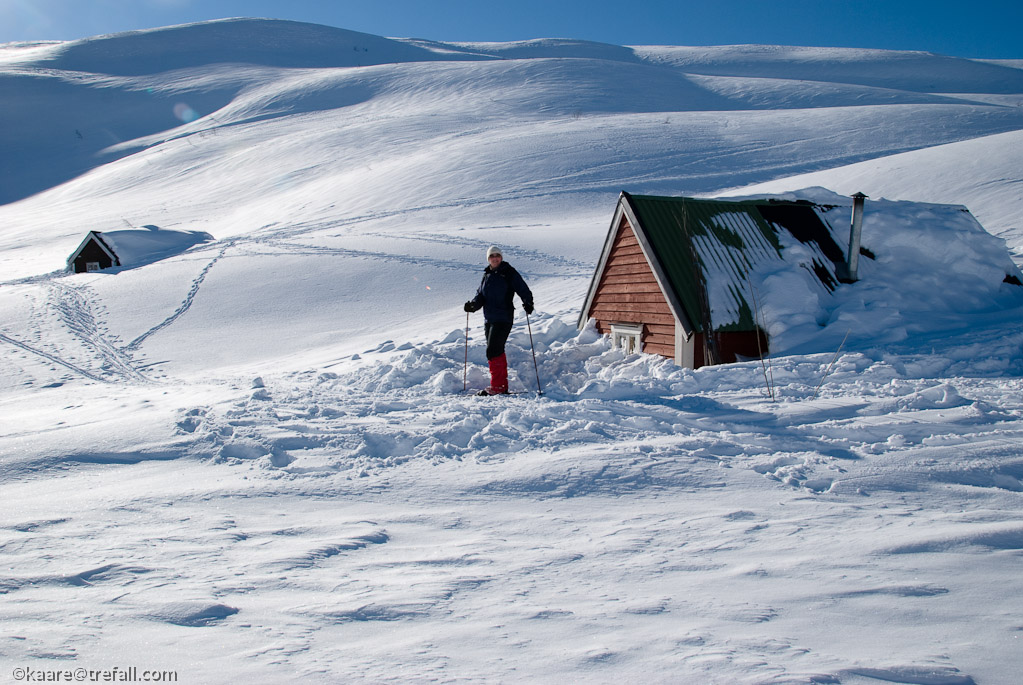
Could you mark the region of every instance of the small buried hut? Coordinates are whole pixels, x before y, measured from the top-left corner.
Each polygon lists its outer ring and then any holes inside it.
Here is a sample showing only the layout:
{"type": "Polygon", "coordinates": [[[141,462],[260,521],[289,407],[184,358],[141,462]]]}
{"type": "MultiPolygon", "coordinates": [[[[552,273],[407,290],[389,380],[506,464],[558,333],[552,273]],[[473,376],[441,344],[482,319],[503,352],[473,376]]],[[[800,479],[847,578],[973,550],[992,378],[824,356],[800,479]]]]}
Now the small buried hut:
{"type": "Polygon", "coordinates": [[[75,273],[94,272],[117,267],[137,267],[182,253],[197,245],[212,241],[214,237],[205,232],[164,229],[154,226],[146,226],[140,229],[122,230],[108,232],[90,231],[78,247],[67,259],[67,269],[75,273]]]}

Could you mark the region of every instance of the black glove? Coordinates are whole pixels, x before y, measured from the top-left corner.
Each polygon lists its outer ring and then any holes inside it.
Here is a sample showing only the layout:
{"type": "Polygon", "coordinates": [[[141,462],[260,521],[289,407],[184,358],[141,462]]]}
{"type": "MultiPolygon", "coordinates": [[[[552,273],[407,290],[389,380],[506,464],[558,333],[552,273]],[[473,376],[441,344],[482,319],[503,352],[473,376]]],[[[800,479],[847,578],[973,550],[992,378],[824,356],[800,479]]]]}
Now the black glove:
{"type": "Polygon", "coordinates": [[[480,307],[472,301],[467,301],[464,305],[464,312],[471,313],[477,311],[480,307]]]}
{"type": "Polygon", "coordinates": [[[532,314],[534,310],[534,308],[533,303],[529,302],[531,303],[525,303],[523,304],[523,308],[527,315],[532,314]]]}

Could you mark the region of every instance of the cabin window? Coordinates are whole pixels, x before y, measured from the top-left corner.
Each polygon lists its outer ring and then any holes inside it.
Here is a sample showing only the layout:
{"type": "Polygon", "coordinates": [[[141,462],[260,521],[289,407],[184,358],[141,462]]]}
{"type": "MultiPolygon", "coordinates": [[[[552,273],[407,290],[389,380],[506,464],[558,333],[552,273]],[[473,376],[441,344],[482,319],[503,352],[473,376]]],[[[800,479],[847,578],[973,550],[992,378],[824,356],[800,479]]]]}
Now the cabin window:
{"type": "Polygon", "coordinates": [[[86,262],[86,272],[93,272],[101,270],[100,262],[86,262]]]}
{"type": "Polygon", "coordinates": [[[611,324],[611,332],[612,344],[614,348],[621,349],[627,354],[638,353],[642,351],[641,347],[642,325],[628,324],[611,324]]]}

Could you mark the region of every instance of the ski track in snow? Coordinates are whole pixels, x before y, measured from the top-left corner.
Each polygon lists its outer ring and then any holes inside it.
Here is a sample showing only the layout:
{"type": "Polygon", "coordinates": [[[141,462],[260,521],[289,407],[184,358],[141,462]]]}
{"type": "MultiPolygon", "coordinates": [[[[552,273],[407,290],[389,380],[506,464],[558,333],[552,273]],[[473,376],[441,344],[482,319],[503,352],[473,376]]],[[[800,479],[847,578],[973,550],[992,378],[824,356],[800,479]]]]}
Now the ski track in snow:
{"type": "Polygon", "coordinates": [[[100,382],[130,381],[145,382],[147,378],[135,366],[127,353],[108,340],[101,323],[97,319],[90,302],[98,301],[88,287],[70,283],[67,279],[51,278],[44,282],[47,294],[45,306],[35,306],[31,316],[32,342],[6,334],[0,334],[0,340],[67,369],[78,376],[100,382]]]}
{"type": "Polygon", "coordinates": [[[126,380],[147,381],[146,377],[136,369],[130,357],[131,346],[120,349],[106,339],[97,320],[90,303],[98,300],[87,288],[68,287],[65,281],[54,281],[49,283],[51,295],[51,307],[56,311],[63,326],[75,336],[88,349],[94,350],[99,356],[101,369],[126,380]]]}
{"type": "Polygon", "coordinates": [[[66,368],[74,373],[94,381],[101,382],[107,382],[104,378],[63,359],[56,355],[50,353],[14,338],[6,334],[0,333],[0,340],[8,344],[23,350],[41,358],[66,368]]]}
{"type": "Polygon", "coordinates": [[[146,339],[171,325],[190,309],[200,289],[203,282],[210,271],[215,265],[233,246],[233,241],[229,241],[227,245],[223,246],[218,255],[211,260],[194,280],[182,304],[168,317],[131,341],[123,348],[127,353],[137,350],[146,339]]]}

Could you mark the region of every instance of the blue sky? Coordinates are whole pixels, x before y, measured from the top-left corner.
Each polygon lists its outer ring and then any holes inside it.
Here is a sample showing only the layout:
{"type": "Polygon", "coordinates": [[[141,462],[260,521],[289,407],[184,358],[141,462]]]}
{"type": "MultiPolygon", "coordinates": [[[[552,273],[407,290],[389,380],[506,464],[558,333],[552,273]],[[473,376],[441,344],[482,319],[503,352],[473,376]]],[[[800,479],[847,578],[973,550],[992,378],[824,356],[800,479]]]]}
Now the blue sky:
{"type": "Polygon", "coordinates": [[[393,0],[0,0],[0,42],[55,39],[66,40],[107,33],[236,16],[259,16],[312,22],[392,37],[416,37],[445,41],[503,41],[545,37],[575,38],[624,45],[649,44],[696,45],[751,43],[923,50],[962,57],[1023,58],[1023,2],[1015,0],[719,0],[393,0]]]}

